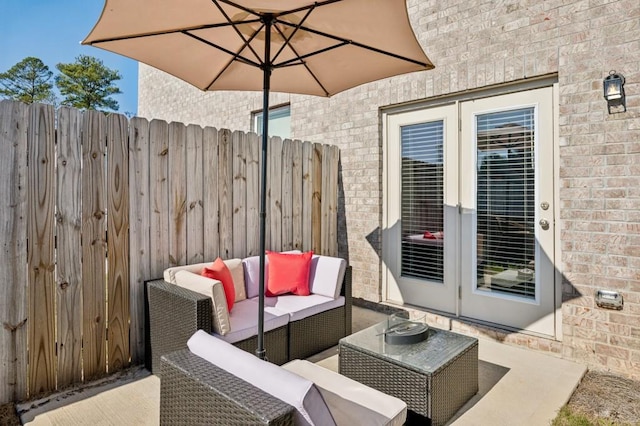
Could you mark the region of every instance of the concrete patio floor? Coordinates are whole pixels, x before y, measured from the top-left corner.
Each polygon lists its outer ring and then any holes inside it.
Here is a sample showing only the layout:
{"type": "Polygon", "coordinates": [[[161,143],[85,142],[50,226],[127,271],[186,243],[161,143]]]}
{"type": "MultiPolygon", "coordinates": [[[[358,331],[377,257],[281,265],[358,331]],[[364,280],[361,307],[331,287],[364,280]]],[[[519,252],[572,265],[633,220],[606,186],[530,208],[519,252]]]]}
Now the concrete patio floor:
{"type": "MultiPolygon", "coordinates": [[[[559,410],[568,400],[586,371],[586,366],[533,351],[506,345],[487,339],[479,339],[479,392],[462,407],[447,424],[457,426],[506,425],[549,425],[559,410]]],[[[159,425],[159,379],[143,368],[134,368],[110,378],[72,390],[57,394],[45,399],[17,405],[23,424],[36,426],[43,425],[159,425]]],[[[386,314],[354,306],[353,332],[357,331],[384,320],[386,314]]],[[[310,358],[310,360],[334,371],[338,369],[337,346],[310,358]]]]}

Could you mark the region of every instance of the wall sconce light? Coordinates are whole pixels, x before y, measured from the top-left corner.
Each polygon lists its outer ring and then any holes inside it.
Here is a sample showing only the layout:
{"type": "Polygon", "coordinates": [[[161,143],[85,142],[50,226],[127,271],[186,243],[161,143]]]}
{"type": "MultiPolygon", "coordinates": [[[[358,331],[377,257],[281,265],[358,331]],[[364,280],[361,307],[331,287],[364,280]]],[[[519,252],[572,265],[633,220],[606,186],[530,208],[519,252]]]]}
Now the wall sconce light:
{"type": "Polygon", "coordinates": [[[615,112],[625,112],[626,110],[624,87],[625,80],[623,75],[612,70],[607,77],[605,77],[603,81],[604,97],[607,103],[609,115],[615,112]],[[616,107],[617,111],[612,111],[612,107],[616,107]]]}

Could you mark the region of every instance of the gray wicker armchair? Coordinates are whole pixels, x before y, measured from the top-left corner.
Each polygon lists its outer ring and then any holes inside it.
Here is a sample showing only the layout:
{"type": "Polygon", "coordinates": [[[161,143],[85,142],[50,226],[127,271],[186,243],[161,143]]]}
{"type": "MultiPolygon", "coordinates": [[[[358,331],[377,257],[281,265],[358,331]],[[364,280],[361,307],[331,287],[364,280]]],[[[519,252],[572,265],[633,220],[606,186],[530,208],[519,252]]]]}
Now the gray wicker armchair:
{"type": "Polygon", "coordinates": [[[275,397],[270,395],[229,373],[215,366],[185,349],[161,357],[161,375],[162,379],[160,401],[160,425],[215,425],[226,426],[271,425],[294,426],[294,408],[275,397]]]}

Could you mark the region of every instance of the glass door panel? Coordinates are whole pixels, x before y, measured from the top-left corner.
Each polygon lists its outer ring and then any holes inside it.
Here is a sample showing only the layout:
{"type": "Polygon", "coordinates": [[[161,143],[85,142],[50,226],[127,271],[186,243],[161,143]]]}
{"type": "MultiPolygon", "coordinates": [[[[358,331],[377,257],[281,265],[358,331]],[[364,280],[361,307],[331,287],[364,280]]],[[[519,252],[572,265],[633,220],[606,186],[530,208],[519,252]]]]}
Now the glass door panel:
{"type": "Polygon", "coordinates": [[[461,208],[461,290],[460,315],[467,317],[551,336],[555,334],[555,288],[554,249],[553,124],[552,87],[466,102],[461,105],[461,208]]]}
{"type": "Polygon", "coordinates": [[[444,233],[443,196],[444,167],[443,160],[443,137],[444,125],[443,121],[430,122],[401,126],[401,238],[401,276],[423,279],[443,283],[443,237],[444,233]]]}
{"type": "Polygon", "coordinates": [[[534,210],[535,188],[534,155],[535,128],[534,107],[476,115],[477,197],[477,244],[482,247],[483,255],[478,264],[479,269],[477,287],[481,291],[508,294],[535,300],[535,217],[534,210]]]}
{"type": "Polygon", "coordinates": [[[385,149],[385,208],[383,214],[383,284],[385,300],[455,313],[457,304],[455,294],[457,260],[456,256],[458,237],[457,212],[458,185],[457,180],[457,104],[390,116],[387,123],[387,135],[385,149]]]}

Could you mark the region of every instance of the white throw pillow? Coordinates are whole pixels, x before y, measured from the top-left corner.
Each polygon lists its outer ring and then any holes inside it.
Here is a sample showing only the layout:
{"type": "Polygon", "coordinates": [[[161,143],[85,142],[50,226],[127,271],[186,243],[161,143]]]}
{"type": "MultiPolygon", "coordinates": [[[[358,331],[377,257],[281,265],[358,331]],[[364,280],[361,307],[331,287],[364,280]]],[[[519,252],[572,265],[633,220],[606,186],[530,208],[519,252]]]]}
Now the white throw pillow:
{"type": "MultiPolygon", "coordinates": [[[[204,295],[209,296],[212,300],[212,312],[213,328],[215,332],[221,335],[226,335],[231,330],[229,314],[223,286],[220,281],[204,277],[195,273],[185,270],[175,271],[175,284],[179,286],[204,295]]],[[[178,317],[176,320],[180,320],[178,317]]]]}
{"type": "Polygon", "coordinates": [[[296,374],[261,359],[199,329],[188,341],[188,346],[191,352],[196,355],[290,405],[296,409],[295,420],[295,425],[302,425],[335,426],[335,422],[322,396],[314,383],[296,374]]]}

